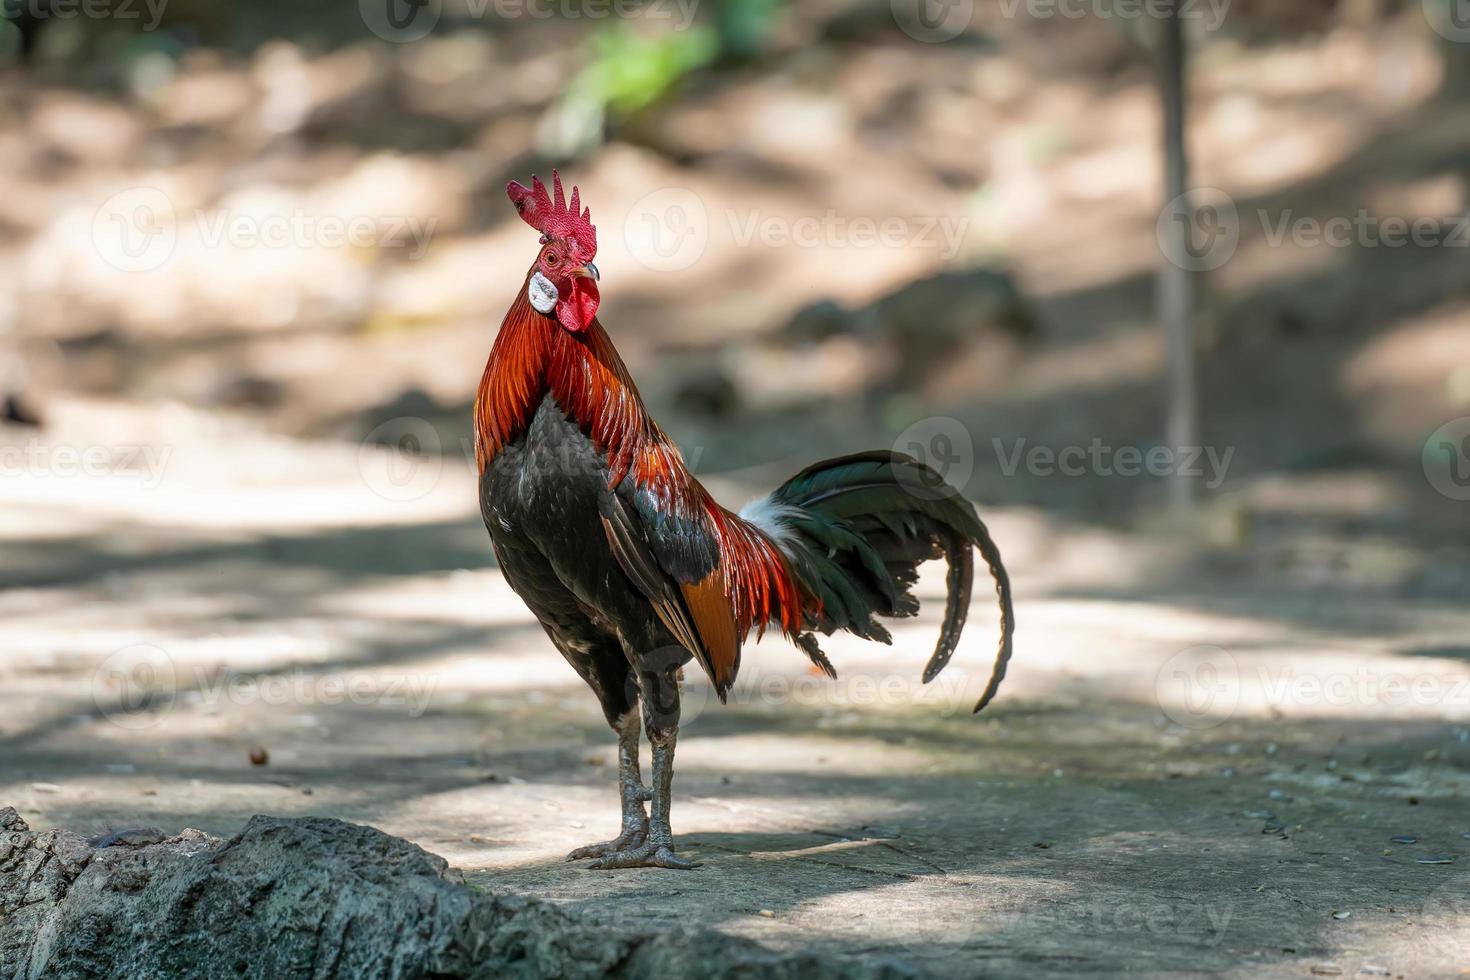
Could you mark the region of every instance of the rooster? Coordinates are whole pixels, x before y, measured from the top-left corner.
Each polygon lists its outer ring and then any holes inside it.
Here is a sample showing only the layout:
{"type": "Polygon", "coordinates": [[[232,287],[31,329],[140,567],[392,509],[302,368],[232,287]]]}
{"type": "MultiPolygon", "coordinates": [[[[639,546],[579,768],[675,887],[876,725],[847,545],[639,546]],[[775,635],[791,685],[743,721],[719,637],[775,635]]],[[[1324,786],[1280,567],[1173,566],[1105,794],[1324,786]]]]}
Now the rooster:
{"type": "Polygon", "coordinates": [[[912,592],[921,562],[942,557],[948,565],[946,610],[938,642],[922,678],[930,682],[951,659],[967,616],[977,546],[994,579],[1000,606],[1000,641],[993,672],[975,712],[995,697],[1010,657],[1014,622],[1008,577],[995,544],[970,503],[925,464],[897,452],[875,451],[815,463],[737,514],[722,507],[689,471],[677,447],[650,417],[623,362],[596,316],[600,300],[595,228],[575,186],[568,201],[555,171],[552,193],[534,176],[531,189],[511,180],[506,192],[523,220],[540,234],[539,251],[501,325],[478,388],[473,418],[481,510],[500,569],[540,622],[552,643],[595,693],[617,738],[622,824],[616,839],[573,850],[567,860],[597,858],[594,868],[695,868],[675,853],[670,812],[682,669],[692,658],[707,675],[723,703],[736,679],[745,638],[778,628],[828,676],[837,676],[815,637],[841,630],[889,644],[891,636],[876,617],[913,617],[920,607],[912,592]],[[639,759],[640,727],[652,745],[652,788],[643,785],[639,759]]]}

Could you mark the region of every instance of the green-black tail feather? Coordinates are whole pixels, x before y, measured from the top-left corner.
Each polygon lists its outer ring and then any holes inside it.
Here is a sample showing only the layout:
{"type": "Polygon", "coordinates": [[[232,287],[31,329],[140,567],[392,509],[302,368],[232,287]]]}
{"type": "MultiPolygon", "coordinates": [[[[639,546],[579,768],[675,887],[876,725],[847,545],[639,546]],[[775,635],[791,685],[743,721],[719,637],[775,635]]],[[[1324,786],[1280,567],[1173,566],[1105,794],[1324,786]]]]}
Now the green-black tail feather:
{"type": "Polygon", "coordinates": [[[967,617],[974,573],[973,548],[978,548],[994,579],[1001,615],[999,646],[991,677],[974,710],[981,711],[997,694],[1011,656],[1014,619],[1009,578],[995,543],[971,503],[929,466],[898,452],[874,451],[828,460],[808,467],[742,514],[772,535],[791,565],[793,573],[821,605],[807,614],[806,631],[797,637],[797,644],[825,673],[836,674],[811,631],[830,635],[838,629],[889,644],[892,636],[877,619],[915,616],[920,605],[912,593],[920,563],[944,556],[948,565],[946,610],[937,645],[922,674],[925,684],[933,680],[952,658],[967,617]]]}

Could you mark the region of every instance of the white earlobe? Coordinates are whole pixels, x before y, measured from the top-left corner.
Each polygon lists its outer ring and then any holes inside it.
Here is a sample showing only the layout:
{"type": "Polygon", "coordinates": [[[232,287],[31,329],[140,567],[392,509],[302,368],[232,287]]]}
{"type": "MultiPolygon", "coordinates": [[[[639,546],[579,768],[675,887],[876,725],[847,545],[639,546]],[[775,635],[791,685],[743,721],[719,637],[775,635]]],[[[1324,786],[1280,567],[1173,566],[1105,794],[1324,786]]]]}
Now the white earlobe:
{"type": "Polygon", "coordinates": [[[538,271],[531,276],[526,293],[531,304],[538,312],[549,314],[553,311],[559,299],[559,295],[555,286],[538,271]]]}

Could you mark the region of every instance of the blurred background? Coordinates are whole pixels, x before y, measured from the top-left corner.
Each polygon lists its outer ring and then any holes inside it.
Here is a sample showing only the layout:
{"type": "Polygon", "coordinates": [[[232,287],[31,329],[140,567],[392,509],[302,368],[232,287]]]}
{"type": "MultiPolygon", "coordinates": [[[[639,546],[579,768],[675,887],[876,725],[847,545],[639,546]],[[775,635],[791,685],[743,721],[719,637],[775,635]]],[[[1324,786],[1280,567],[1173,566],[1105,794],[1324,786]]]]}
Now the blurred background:
{"type": "MultiPolygon", "coordinates": [[[[560,168],[598,225],[603,320],[658,419],[730,507],[815,459],[878,446],[922,454],[979,503],[1012,567],[1022,627],[1011,681],[986,724],[948,710],[927,744],[918,687],[860,717],[825,686],[801,703],[753,695],[681,744],[681,779],[728,797],[732,744],[783,772],[781,819],[862,822],[883,781],[804,781],[812,757],[755,733],[795,711],[792,729],[848,738],[811,752],[852,768],[857,749],[913,773],[914,735],[948,765],[982,747],[992,774],[1082,835],[1116,792],[1123,825],[1217,840],[1247,823],[1254,853],[1268,798],[1346,792],[1331,773],[1354,752],[1356,807],[1438,804],[1450,857],[1468,844],[1454,824],[1470,780],[1465,602],[1470,586],[1470,7],[1458,0],[1194,0],[1181,6],[1192,199],[1166,209],[1160,3],[1116,0],[0,0],[0,403],[1,676],[0,789],[36,825],[142,818],[221,831],[260,808],[369,818],[471,867],[513,868],[544,859],[546,820],[571,844],[586,836],[568,793],[611,830],[606,751],[588,774],[582,756],[604,739],[595,706],[498,577],[476,512],[469,411],[486,354],[537,247],[502,195],[506,180],[560,168]],[[1171,454],[1159,274],[1176,268],[1194,284],[1199,446],[1171,454]],[[1361,679],[1343,699],[1262,684],[1265,668],[1361,679]],[[219,678],[300,682],[279,699],[209,695],[219,678]],[[1409,707],[1383,694],[1385,677],[1439,684],[1409,707]],[[320,683],[363,677],[374,698],[330,702],[320,683]],[[417,679],[432,699],[385,702],[387,686],[417,679]],[[520,825],[526,784],[553,785],[520,825]],[[1176,480],[1191,484],[1193,508],[1168,506],[1176,480]],[[1263,779],[1237,801],[1232,779],[1263,779]]],[[[915,675],[936,621],[928,615],[889,653],[837,645],[861,671],[915,675]]],[[[982,684],[996,617],[980,595],[960,657],[982,684]]],[[[1348,941],[1245,932],[1230,940],[1317,955],[1348,941]]],[[[1250,928],[1315,932],[1286,900],[1250,928]]],[[[801,674],[795,657],[772,649],[747,670],[801,674]]],[[[1004,926],[1046,944],[1057,922],[1022,918],[1004,926]]],[[[1411,905],[1460,892],[1414,878],[1411,905]]],[[[746,818],[709,807],[704,830],[746,818]]]]}
{"type": "MultiPolygon", "coordinates": [[[[61,420],[82,403],[312,439],[394,441],[383,421],[422,417],[457,454],[483,355],[529,259],[528,239],[500,193],[506,179],[559,166],[582,187],[600,228],[608,324],[659,417],[708,472],[790,464],[816,450],[894,443],[917,419],[953,418],[969,437],[961,483],[978,499],[1132,522],[1159,500],[1157,473],[1111,480],[1091,461],[1077,477],[1047,479],[997,466],[1016,447],[1158,446],[1165,416],[1162,336],[1153,302],[1164,182],[1156,53],[1160,23],[1147,4],[1044,0],[952,4],[670,0],[395,0],[391,3],[212,3],[207,0],[6,0],[3,143],[9,189],[0,216],[9,413],[15,421],[61,420]]],[[[1462,513],[1419,472],[1426,439],[1470,404],[1465,302],[1464,36],[1453,3],[1356,0],[1299,4],[1195,0],[1180,15],[1194,54],[1188,104],[1199,235],[1233,234],[1199,263],[1202,442],[1234,454],[1206,498],[1254,525],[1355,521],[1364,530],[1432,535],[1462,513]]]]}

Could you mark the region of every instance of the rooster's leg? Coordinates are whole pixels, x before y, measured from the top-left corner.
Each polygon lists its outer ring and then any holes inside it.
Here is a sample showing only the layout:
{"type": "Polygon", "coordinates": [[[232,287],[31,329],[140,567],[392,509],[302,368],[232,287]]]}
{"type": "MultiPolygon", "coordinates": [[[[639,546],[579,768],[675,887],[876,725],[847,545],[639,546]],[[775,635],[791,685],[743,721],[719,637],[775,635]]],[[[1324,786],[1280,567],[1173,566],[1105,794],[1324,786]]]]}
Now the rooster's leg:
{"type": "Polygon", "coordinates": [[[671,672],[644,672],[642,676],[653,684],[643,689],[644,722],[651,743],[653,764],[652,811],[646,838],[637,845],[608,854],[592,866],[595,870],[648,867],[688,870],[698,867],[698,863],[678,858],[674,852],[670,820],[674,758],[679,716],[679,697],[676,666],[671,672]]]}
{"type": "Polygon", "coordinates": [[[590,858],[596,858],[630,849],[644,843],[649,831],[649,819],[644,805],[652,794],[642,785],[639,758],[639,736],[640,720],[637,708],[633,707],[620,717],[616,726],[618,741],[620,794],[622,806],[622,833],[615,839],[578,848],[567,856],[568,861],[590,858]]]}

